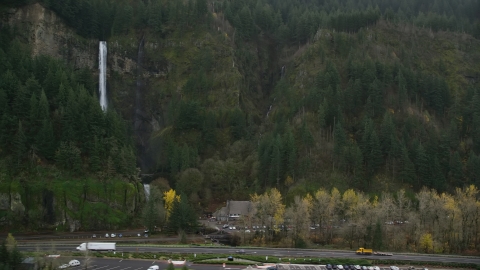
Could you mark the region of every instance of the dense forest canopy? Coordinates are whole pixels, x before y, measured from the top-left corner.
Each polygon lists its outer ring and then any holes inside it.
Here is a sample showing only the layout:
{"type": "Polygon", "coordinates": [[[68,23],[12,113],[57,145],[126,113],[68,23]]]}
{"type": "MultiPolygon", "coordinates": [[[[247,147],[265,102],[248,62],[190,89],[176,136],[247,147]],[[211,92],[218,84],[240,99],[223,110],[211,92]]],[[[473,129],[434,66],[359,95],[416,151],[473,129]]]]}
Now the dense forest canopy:
{"type": "MultiPolygon", "coordinates": [[[[480,184],[480,2],[473,0],[398,1],[362,0],[335,1],[281,0],[191,0],[185,1],[41,0],[41,4],[56,13],[84,39],[117,41],[126,36],[162,44],[160,49],[146,52],[147,56],[170,63],[167,76],[150,80],[145,95],[145,110],[151,118],[161,118],[159,127],[150,134],[147,153],[153,161],[148,170],[158,178],[153,182],[167,189],[172,186],[199,209],[229,199],[247,199],[255,192],[260,193],[276,186],[288,204],[293,204],[297,195],[314,194],[320,187],[345,189],[354,188],[372,195],[405,188],[410,199],[423,187],[452,192],[458,187],[480,184]],[[188,44],[177,47],[164,44],[188,44]]],[[[135,181],[138,172],[134,163],[139,154],[134,148],[131,113],[121,106],[132,101],[115,93],[134,90],[126,79],[112,71],[111,81],[112,109],[102,113],[96,94],[96,82],[89,69],[73,70],[67,63],[42,56],[32,58],[28,46],[15,39],[16,30],[3,25],[0,40],[0,68],[1,158],[6,178],[13,179],[32,174],[39,168],[51,167],[70,175],[100,179],[115,178],[125,182],[135,181]]],[[[33,1],[2,1],[5,6],[22,6],[33,1]]]]}

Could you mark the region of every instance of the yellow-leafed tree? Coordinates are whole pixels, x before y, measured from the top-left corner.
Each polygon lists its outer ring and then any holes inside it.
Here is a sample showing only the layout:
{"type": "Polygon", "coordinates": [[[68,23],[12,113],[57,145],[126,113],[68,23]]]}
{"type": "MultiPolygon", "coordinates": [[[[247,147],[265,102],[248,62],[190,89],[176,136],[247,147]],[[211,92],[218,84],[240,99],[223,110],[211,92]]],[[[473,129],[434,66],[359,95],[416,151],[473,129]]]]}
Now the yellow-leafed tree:
{"type": "Polygon", "coordinates": [[[255,216],[260,224],[269,226],[269,229],[278,229],[281,224],[283,224],[285,210],[285,206],[282,202],[282,197],[280,193],[277,189],[273,188],[262,195],[255,194],[251,196],[252,203],[254,204],[255,212],[255,216]]]}
{"type": "Polygon", "coordinates": [[[432,250],[433,250],[433,239],[431,234],[430,233],[426,233],[422,235],[420,239],[420,246],[422,250],[426,253],[427,253],[432,250]]]}
{"type": "Polygon", "coordinates": [[[168,191],[164,192],[164,198],[163,196],[164,201],[164,205],[166,212],[166,220],[168,221],[169,218],[173,208],[174,202],[180,200],[180,196],[178,195],[176,195],[176,191],[172,189],[171,189],[168,191]]]}

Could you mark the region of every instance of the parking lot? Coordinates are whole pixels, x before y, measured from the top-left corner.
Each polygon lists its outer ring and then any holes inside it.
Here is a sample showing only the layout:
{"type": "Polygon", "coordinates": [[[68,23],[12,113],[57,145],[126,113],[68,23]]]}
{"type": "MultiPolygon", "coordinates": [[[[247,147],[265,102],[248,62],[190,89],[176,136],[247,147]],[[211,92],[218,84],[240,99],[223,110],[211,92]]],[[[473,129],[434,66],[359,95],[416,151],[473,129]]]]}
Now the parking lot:
{"type": "MultiPolygon", "coordinates": [[[[280,270],[330,270],[324,265],[310,265],[292,264],[280,264],[277,269],[280,270]]],[[[389,266],[387,267],[383,266],[385,267],[378,267],[377,270],[379,269],[382,270],[391,270],[389,266]]],[[[402,269],[408,269],[406,268],[398,268],[398,270],[402,269]]]]}
{"type": "MultiPolygon", "coordinates": [[[[125,260],[117,259],[95,258],[87,259],[79,259],[80,263],[80,266],[74,267],[70,267],[67,269],[76,270],[145,270],[149,269],[153,265],[158,265],[160,270],[166,269],[168,265],[166,261],[150,260],[125,260]]],[[[222,269],[228,270],[229,269],[244,269],[246,266],[229,265],[224,268],[222,264],[214,265],[204,265],[200,264],[196,265],[192,265],[187,263],[188,269],[200,270],[217,269],[221,270],[222,269]]]]}
{"type": "MultiPolygon", "coordinates": [[[[168,265],[166,261],[150,260],[139,260],[131,259],[127,260],[117,259],[95,258],[91,258],[89,259],[80,259],[80,266],[74,267],[68,267],[74,270],[87,269],[94,270],[146,270],[153,265],[158,265],[160,270],[166,269],[168,265]]],[[[225,270],[230,269],[266,269],[265,266],[258,268],[254,265],[250,266],[230,265],[225,265],[225,267],[220,263],[216,265],[191,264],[187,262],[188,269],[202,270],[213,269],[225,270]]],[[[277,270],[330,270],[324,265],[315,265],[293,264],[277,264],[277,270]]],[[[380,270],[390,270],[392,269],[388,266],[376,268],[380,270]]],[[[403,268],[398,268],[398,270],[407,270],[407,266],[403,268]]],[[[421,268],[416,269],[420,270],[421,268]]]]}

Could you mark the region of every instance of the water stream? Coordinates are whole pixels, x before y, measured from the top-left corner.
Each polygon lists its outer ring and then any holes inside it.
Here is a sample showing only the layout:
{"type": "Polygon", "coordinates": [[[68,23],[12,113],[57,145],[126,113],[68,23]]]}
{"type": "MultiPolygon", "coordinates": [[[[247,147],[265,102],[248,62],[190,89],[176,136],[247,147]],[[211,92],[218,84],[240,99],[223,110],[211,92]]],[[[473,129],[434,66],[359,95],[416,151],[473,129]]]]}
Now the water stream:
{"type": "Polygon", "coordinates": [[[100,105],[103,111],[106,111],[108,106],[107,99],[106,75],[107,71],[107,42],[105,41],[100,41],[99,46],[99,89],[100,101],[100,105]]]}

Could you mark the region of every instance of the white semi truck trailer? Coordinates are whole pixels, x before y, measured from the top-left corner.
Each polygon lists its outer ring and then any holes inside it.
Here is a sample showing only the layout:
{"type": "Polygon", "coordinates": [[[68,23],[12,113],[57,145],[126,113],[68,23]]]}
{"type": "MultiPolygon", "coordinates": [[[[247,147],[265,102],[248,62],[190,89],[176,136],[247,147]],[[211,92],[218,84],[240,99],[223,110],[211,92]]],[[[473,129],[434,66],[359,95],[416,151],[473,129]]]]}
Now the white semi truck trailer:
{"type": "Polygon", "coordinates": [[[93,251],[115,251],[116,249],[116,243],[106,242],[86,242],[88,243],[83,243],[76,248],[77,250],[82,251],[90,250],[93,251]]]}

